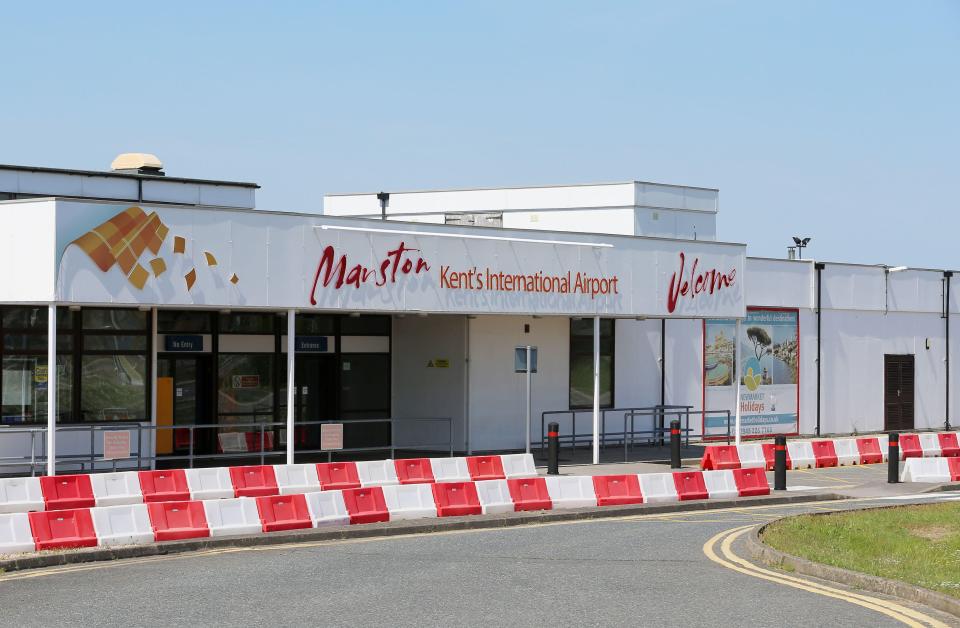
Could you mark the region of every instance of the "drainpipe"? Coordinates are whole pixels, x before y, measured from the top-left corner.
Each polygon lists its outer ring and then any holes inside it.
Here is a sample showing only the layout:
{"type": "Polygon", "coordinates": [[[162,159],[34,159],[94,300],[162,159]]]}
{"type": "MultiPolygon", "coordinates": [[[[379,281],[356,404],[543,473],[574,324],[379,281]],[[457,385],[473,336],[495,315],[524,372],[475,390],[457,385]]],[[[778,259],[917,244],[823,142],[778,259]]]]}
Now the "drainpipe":
{"type": "Polygon", "coordinates": [[[945,336],[946,341],[945,360],[945,373],[946,377],[945,394],[945,431],[951,431],[950,410],[950,297],[951,279],[953,275],[953,271],[944,271],[943,275],[945,286],[944,302],[945,336]]]}
{"type": "Polygon", "coordinates": [[[819,437],[821,434],[821,354],[822,294],[822,272],[825,267],[825,263],[819,262],[815,262],[816,278],[816,313],[817,329],[816,386],[816,401],[817,405],[816,410],[816,426],[815,435],[819,437]]]}

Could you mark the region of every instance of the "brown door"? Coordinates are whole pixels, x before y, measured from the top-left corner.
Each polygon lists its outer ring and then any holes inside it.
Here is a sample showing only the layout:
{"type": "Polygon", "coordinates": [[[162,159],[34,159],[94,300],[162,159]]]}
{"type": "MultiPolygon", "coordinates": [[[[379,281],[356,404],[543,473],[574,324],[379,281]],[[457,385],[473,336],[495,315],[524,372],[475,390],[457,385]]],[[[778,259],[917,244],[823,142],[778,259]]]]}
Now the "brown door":
{"type": "Polygon", "coordinates": [[[884,430],[910,431],[914,429],[914,355],[884,355],[885,383],[885,411],[884,430]]]}

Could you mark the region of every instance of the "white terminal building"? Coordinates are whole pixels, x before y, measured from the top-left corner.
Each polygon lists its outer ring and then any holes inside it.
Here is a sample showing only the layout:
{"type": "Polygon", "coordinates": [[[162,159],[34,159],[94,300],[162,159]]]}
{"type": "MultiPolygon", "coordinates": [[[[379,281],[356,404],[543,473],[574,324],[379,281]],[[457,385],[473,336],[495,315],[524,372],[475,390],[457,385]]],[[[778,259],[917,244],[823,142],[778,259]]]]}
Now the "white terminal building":
{"type": "Polygon", "coordinates": [[[694,438],[840,434],[945,428],[959,380],[949,364],[958,342],[950,337],[950,317],[958,308],[950,271],[747,256],[747,245],[718,240],[719,190],[645,182],[327,195],[320,214],[256,209],[256,184],[170,177],[151,155],[127,155],[105,172],[0,165],[0,346],[2,399],[0,473],[23,470],[24,460],[49,469],[51,413],[55,418],[57,471],[110,466],[118,442],[128,464],[185,466],[198,457],[294,455],[299,463],[342,448],[341,456],[421,451],[484,452],[540,448],[543,423],[557,421],[565,444],[618,446],[626,438],[646,443],[661,416],[680,417],[694,438]],[[536,362],[527,399],[526,348],[536,362]]]}

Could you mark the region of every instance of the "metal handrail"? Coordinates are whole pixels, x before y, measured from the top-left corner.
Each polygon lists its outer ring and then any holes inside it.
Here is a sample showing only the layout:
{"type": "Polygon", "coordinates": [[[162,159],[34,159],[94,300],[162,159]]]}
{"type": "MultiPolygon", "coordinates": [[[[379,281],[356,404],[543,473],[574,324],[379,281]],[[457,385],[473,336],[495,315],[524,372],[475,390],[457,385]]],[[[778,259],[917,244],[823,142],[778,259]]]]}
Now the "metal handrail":
{"type": "MultiPolygon", "coordinates": [[[[91,470],[95,470],[97,463],[107,462],[96,455],[96,432],[135,430],[137,435],[131,437],[131,449],[136,448],[129,457],[112,459],[112,470],[116,471],[118,463],[136,461],[136,469],[153,468],[158,461],[171,461],[186,460],[189,468],[193,468],[196,460],[209,460],[247,458],[257,454],[262,465],[268,457],[285,456],[286,448],[267,450],[267,433],[287,429],[286,421],[217,424],[181,424],[161,426],[129,422],[109,424],[57,426],[56,434],[90,431],[90,450],[83,454],[57,455],[57,464],[79,465],[82,471],[88,463],[91,470]],[[219,433],[233,431],[259,431],[257,451],[228,452],[197,454],[195,450],[196,434],[200,430],[215,430],[219,433]],[[189,434],[186,454],[156,454],[154,446],[157,435],[162,430],[186,430],[189,434]]],[[[381,446],[355,447],[332,450],[312,448],[295,450],[296,454],[326,453],[329,461],[335,453],[358,453],[372,451],[389,451],[392,459],[397,450],[414,449],[443,451],[452,457],[454,453],[452,417],[411,417],[407,418],[363,418],[335,420],[296,421],[294,428],[333,424],[385,423],[390,425],[390,444],[381,446]],[[416,422],[442,422],[447,424],[447,438],[445,443],[398,443],[396,426],[416,422]]],[[[2,427],[0,435],[30,435],[30,454],[21,457],[11,456],[0,457],[0,468],[29,466],[31,476],[37,475],[37,468],[44,468],[47,460],[46,427],[2,427]],[[40,452],[37,451],[37,440],[40,440],[40,452]]],[[[294,434],[288,434],[286,438],[295,438],[294,434]]]]}

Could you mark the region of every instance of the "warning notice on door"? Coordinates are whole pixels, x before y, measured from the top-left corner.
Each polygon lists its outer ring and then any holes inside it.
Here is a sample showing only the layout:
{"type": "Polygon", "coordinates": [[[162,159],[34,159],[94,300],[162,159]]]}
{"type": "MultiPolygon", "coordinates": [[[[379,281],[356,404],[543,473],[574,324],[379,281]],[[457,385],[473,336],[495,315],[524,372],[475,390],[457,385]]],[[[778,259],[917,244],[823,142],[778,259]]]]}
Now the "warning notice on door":
{"type": "Polygon", "coordinates": [[[332,450],[338,450],[343,449],[343,424],[321,424],[321,450],[325,451],[332,450]]]}
{"type": "Polygon", "coordinates": [[[103,459],[108,460],[123,459],[130,458],[130,453],[131,433],[128,431],[105,431],[103,434],[103,459]]]}

